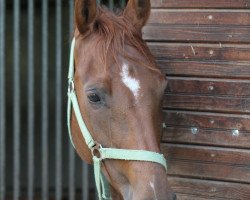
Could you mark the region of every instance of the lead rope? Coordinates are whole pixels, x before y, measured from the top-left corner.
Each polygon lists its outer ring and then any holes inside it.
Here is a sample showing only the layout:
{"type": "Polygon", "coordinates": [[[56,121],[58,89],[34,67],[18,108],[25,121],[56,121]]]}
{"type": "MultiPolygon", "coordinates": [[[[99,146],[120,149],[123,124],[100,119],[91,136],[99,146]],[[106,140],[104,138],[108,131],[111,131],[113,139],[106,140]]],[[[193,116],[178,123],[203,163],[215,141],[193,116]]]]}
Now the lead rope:
{"type": "Polygon", "coordinates": [[[94,167],[94,172],[96,185],[98,194],[98,198],[101,200],[112,200],[112,197],[111,197],[109,185],[106,179],[102,173],[101,172],[101,159],[100,159],[95,156],[93,157],[94,167]]]}
{"type": "Polygon", "coordinates": [[[83,137],[86,143],[91,151],[93,157],[94,171],[95,179],[98,195],[99,200],[112,200],[110,193],[109,184],[104,176],[101,171],[101,164],[104,159],[110,159],[132,161],[153,162],[162,165],[167,171],[167,164],[165,159],[163,155],[158,153],[149,151],[141,150],[116,149],[112,148],[102,148],[101,145],[94,141],[82,117],[76,95],[74,85],[74,57],[75,37],[72,42],[70,56],[69,70],[68,79],[69,88],[68,89],[68,96],[67,121],[69,136],[73,146],[75,147],[72,139],[71,128],[71,112],[73,107],[74,112],[79,126],[83,137]]]}

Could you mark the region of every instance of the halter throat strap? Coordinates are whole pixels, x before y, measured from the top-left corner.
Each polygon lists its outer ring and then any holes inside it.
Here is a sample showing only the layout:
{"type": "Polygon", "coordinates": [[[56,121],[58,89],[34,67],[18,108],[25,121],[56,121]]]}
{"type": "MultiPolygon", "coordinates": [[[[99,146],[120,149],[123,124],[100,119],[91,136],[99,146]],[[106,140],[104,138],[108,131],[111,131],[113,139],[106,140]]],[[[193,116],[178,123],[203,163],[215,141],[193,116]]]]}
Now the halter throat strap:
{"type": "Polygon", "coordinates": [[[167,164],[163,154],[156,153],[156,152],[141,150],[118,149],[112,148],[104,148],[92,138],[91,134],[88,129],[82,117],[75,90],[74,83],[74,59],[75,39],[74,37],[71,46],[69,66],[68,81],[68,99],[67,118],[67,122],[69,135],[72,145],[75,147],[72,137],[71,130],[71,114],[72,106],[79,126],[83,137],[88,147],[91,151],[93,158],[95,178],[96,185],[98,193],[99,200],[112,200],[110,194],[109,185],[107,181],[101,172],[101,164],[103,160],[108,159],[136,161],[157,163],[163,166],[167,171],[167,164]]]}

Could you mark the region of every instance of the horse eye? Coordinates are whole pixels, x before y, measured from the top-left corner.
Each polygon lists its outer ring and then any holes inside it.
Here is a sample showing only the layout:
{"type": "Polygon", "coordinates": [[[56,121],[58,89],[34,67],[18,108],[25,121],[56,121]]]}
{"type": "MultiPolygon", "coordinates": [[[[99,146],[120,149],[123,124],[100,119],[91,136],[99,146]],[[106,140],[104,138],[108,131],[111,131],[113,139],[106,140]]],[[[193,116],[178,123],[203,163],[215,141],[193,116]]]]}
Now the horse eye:
{"type": "Polygon", "coordinates": [[[97,103],[101,102],[101,98],[95,93],[92,93],[88,95],[88,100],[89,98],[90,103],[97,103]]]}

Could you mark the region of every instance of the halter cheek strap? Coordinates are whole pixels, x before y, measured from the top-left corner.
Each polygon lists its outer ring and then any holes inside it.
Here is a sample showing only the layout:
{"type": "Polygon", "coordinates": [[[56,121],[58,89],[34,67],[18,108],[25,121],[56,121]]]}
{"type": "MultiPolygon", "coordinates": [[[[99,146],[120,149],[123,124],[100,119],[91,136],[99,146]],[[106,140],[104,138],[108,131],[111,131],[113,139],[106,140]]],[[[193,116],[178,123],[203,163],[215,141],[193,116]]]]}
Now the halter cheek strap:
{"type": "Polygon", "coordinates": [[[95,179],[99,200],[112,200],[110,195],[109,184],[104,176],[101,172],[101,164],[103,160],[108,159],[131,161],[151,162],[161,164],[167,171],[167,166],[166,161],[163,155],[158,153],[149,151],[141,150],[118,149],[112,148],[103,148],[99,143],[95,142],[90,133],[83,119],[81,114],[80,109],[75,91],[74,82],[74,59],[75,37],[72,42],[70,56],[69,70],[68,79],[69,88],[68,89],[68,100],[67,117],[67,121],[69,136],[71,140],[73,146],[75,147],[72,139],[71,128],[71,111],[73,106],[74,112],[83,137],[85,141],[92,153],[93,158],[95,179]]]}

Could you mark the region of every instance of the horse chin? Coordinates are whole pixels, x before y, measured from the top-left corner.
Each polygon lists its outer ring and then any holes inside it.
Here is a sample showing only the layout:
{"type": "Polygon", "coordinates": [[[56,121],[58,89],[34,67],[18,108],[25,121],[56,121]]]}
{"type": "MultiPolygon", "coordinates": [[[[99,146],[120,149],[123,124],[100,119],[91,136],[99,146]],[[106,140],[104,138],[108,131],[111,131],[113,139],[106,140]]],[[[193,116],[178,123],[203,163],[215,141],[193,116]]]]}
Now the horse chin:
{"type": "MultiPolygon", "coordinates": [[[[147,167],[141,167],[141,163],[132,162],[134,163],[130,163],[130,173],[125,176],[124,174],[120,173],[112,168],[113,170],[108,174],[111,175],[106,177],[112,177],[112,180],[117,180],[109,183],[111,187],[111,192],[113,199],[118,200],[175,200],[176,197],[169,184],[167,177],[166,171],[159,165],[151,163],[146,163],[143,165],[147,167]]],[[[114,166],[113,164],[109,167],[114,166]]],[[[128,169],[125,170],[128,171],[128,169]]]]}
{"type": "MultiPolygon", "coordinates": [[[[133,192],[132,191],[128,191],[123,197],[118,200],[178,200],[177,199],[177,198],[175,194],[173,193],[168,194],[166,197],[159,197],[152,195],[154,196],[141,196],[141,194],[137,195],[138,194],[133,194],[133,192]]],[[[115,199],[117,200],[119,199],[115,199]]]]}
{"type": "Polygon", "coordinates": [[[122,197],[118,198],[118,196],[116,196],[115,200],[177,200],[176,194],[172,192],[173,191],[167,193],[166,191],[162,193],[156,193],[156,192],[153,188],[153,187],[147,189],[147,191],[143,192],[145,191],[136,189],[134,190],[130,185],[126,185],[122,187],[122,197]],[[153,189],[152,191],[150,190],[153,189]],[[152,192],[149,192],[150,191],[152,192]]]}
{"type": "Polygon", "coordinates": [[[122,193],[124,194],[123,197],[124,200],[129,200],[133,199],[133,192],[130,186],[128,185],[124,186],[123,186],[122,190],[123,192],[122,193]]]}

